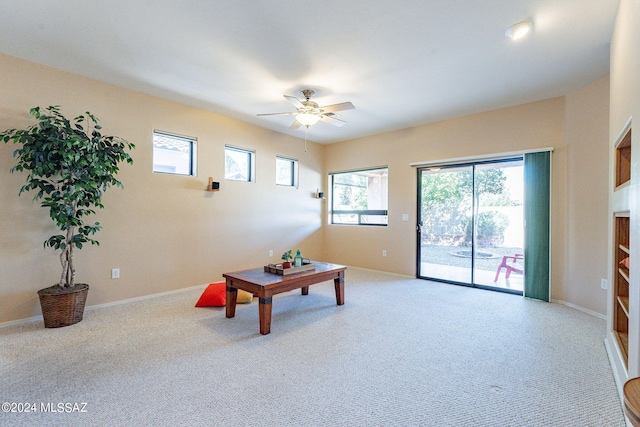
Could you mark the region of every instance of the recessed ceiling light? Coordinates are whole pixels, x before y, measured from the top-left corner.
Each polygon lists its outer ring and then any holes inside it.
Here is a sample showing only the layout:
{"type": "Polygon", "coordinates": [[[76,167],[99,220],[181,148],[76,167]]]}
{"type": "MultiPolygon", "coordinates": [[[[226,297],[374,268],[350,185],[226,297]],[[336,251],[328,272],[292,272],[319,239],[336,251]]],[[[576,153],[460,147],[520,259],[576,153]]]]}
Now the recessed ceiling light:
{"type": "Polygon", "coordinates": [[[525,21],[519,22],[511,26],[505,31],[505,35],[510,38],[514,40],[520,39],[526,35],[532,29],[533,23],[530,19],[525,21]]]}

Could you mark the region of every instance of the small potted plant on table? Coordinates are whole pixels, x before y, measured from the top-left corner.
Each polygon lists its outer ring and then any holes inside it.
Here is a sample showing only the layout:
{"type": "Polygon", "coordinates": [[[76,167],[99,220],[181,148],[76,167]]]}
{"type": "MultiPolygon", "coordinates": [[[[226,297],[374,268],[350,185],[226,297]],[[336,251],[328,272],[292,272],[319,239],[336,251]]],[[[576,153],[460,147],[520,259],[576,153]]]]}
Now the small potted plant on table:
{"type": "Polygon", "coordinates": [[[283,253],[282,257],[281,257],[283,261],[282,265],[283,269],[287,268],[291,268],[291,261],[293,258],[292,254],[292,250],[289,250],[284,253],[283,253]]]}

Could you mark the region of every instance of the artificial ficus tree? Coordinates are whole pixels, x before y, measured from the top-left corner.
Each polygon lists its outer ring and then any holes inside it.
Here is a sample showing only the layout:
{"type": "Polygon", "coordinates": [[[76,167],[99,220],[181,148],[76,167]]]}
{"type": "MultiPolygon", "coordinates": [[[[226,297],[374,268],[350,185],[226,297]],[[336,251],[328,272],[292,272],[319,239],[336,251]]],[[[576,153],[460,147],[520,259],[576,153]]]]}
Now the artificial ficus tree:
{"type": "Polygon", "coordinates": [[[60,260],[62,268],[59,284],[60,288],[73,288],[75,284],[74,248],[81,249],[85,243],[100,244],[92,236],[102,228],[98,222],[85,224],[86,217],[95,213],[95,208],[103,208],[102,199],[104,192],[113,185],[122,187],[122,183],[115,178],[121,162],[134,163],[127,151],[136,147],[122,138],[102,135],[98,119],[88,111],[70,121],[61,114],[59,106],[51,106],[45,109],[37,107],[30,109],[30,114],[38,122],[26,130],[10,129],[0,133],[0,140],[6,143],[11,142],[22,146],[12,153],[18,162],[10,171],[17,172],[27,171],[26,184],[22,186],[18,194],[35,189],[34,200],[40,200],[42,207],[48,208],[50,217],[55,223],[61,234],[56,234],[45,240],[44,246],[60,250],[60,260]]]}

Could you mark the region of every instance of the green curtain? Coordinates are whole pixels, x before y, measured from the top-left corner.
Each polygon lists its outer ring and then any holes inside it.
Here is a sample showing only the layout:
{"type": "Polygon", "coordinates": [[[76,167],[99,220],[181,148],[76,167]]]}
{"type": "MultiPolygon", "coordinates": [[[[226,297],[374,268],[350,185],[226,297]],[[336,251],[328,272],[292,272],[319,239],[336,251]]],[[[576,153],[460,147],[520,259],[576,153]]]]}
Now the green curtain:
{"type": "Polygon", "coordinates": [[[549,302],[550,298],[550,194],[551,172],[551,151],[528,153],[524,155],[524,210],[525,230],[524,267],[525,271],[524,280],[524,297],[535,299],[549,302]]]}

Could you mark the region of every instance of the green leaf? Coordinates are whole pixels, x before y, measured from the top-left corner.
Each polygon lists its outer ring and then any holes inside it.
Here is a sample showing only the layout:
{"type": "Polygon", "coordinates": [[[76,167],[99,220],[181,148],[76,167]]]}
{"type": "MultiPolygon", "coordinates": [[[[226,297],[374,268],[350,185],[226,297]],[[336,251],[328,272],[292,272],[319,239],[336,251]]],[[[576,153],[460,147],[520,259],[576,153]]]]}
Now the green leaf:
{"type": "Polygon", "coordinates": [[[103,135],[99,132],[102,128],[95,116],[89,112],[70,121],[61,112],[59,106],[51,106],[45,109],[34,107],[29,110],[30,116],[36,119],[37,123],[26,129],[10,129],[0,133],[0,140],[6,143],[20,144],[22,146],[12,152],[16,162],[10,172],[27,172],[25,185],[20,188],[19,194],[35,190],[34,200],[39,200],[42,207],[48,209],[50,218],[64,234],[56,234],[45,240],[44,246],[63,251],[74,246],[80,249],[86,241],[98,246],[99,242],[88,237],[101,230],[102,226],[96,222],[92,225],[85,225],[84,220],[95,213],[96,208],[103,208],[102,195],[111,185],[122,186],[115,176],[119,170],[118,163],[125,161],[132,164],[132,158],[124,149],[134,149],[135,145],[119,137],[103,135]],[[67,230],[72,237],[67,240],[67,230]]]}

